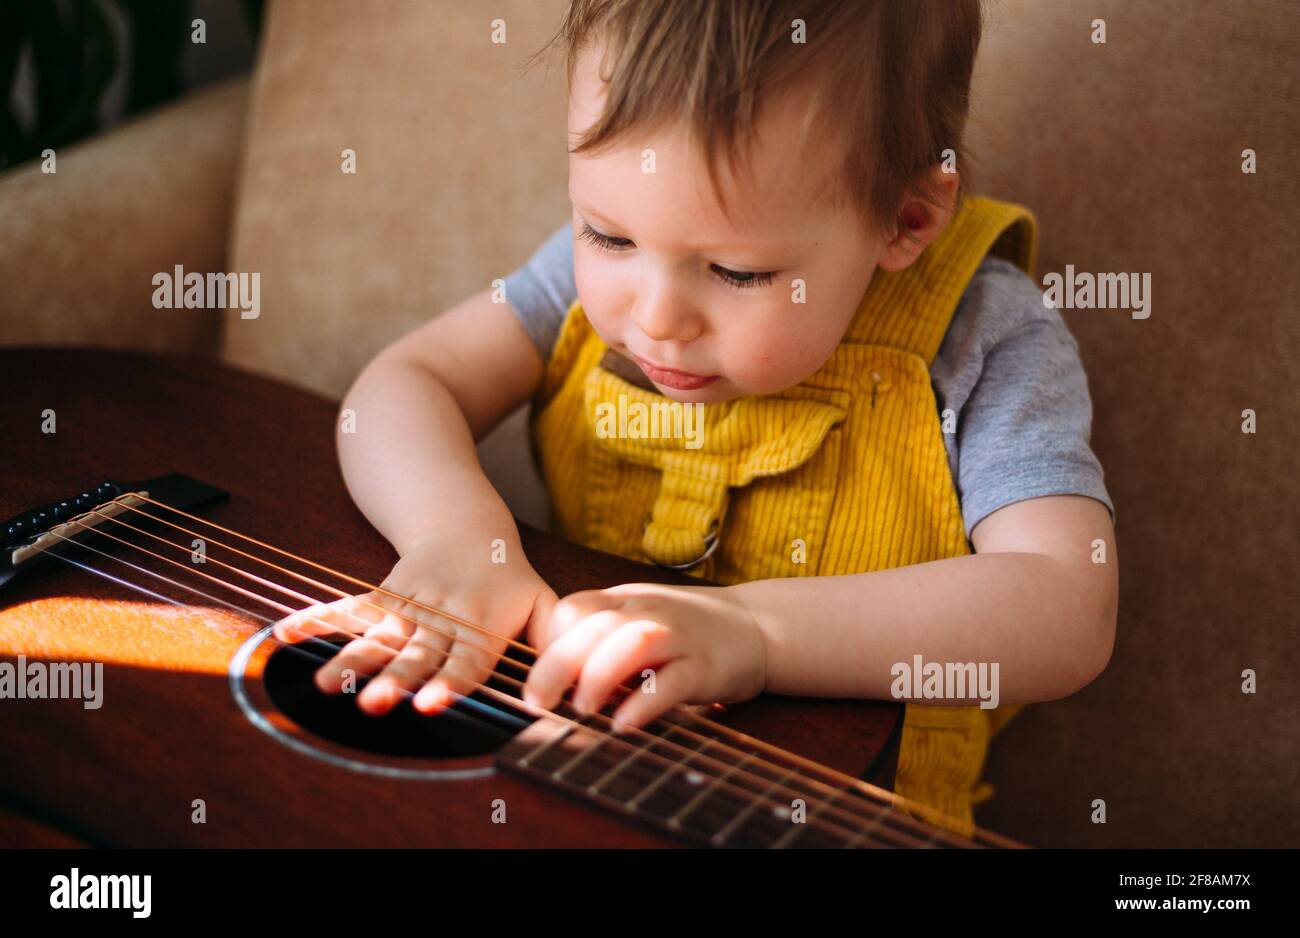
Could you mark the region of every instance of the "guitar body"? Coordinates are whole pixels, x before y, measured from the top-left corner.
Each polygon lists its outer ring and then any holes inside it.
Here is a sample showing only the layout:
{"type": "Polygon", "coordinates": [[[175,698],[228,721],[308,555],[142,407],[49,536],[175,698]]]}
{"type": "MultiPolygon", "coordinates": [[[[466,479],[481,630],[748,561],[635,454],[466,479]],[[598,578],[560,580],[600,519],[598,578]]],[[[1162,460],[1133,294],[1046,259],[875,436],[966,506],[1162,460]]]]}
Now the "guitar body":
{"type": "MultiPolygon", "coordinates": [[[[683,841],[518,774],[503,772],[496,755],[509,739],[471,731],[465,718],[417,716],[407,705],[379,720],[361,715],[350,698],[319,695],[309,683],[315,662],[269,637],[267,624],[282,614],[248,601],[225,605],[193,595],[184,606],[160,598],[176,590],[106,556],[78,557],[114,580],[50,556],[0,590],[0,663],[102,662],[99,707],[84,699],[0,699],[0,845],[523,847],[677,846],[683,841]],[[126,582],[158,591],[158,599],[133,589],[126,582]]],[[[333,443],[337,405],[303,391],[212,362],[129,353],[74,350],[7,350],[0,353],[8,388],[1,448],[0,516],[8,517],[110,479],[148,479],[178,471],[230,492],[230,498],[194,509],[194,515],[377,585],[398,558],[351,502],[339,473],[333,443]],[[52,410],[55,433],[41,431],[52,410]]],[[[881,787],[891,786],[904,707],[880,702],[765,697],[708,713],[708,719],[881,787]]],[[[582,548],[521,524],[524,547],[531,563],[559,594],[631,581],[695,583],[699,580],[582,548]]],[[[100,548],[128,560],[131,553],[105,541],[100,548]]],[[[280,558],[278,562],[326,580],[320,572],[280,558]]],[[[330,584],[354,594],[362,589],[331,578],[330,584]]]]}

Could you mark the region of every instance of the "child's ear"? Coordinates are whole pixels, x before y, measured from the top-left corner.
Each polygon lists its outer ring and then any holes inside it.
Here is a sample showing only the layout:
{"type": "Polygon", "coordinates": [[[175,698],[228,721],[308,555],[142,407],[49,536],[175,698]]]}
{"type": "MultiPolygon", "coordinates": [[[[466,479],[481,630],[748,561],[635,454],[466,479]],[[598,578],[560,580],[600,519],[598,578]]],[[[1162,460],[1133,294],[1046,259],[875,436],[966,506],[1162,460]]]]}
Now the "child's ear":
{"type": "Polygon", "coordinates": [[[935,164],[930,173],[931,184],[942,209],[920,198],[907,198],[900,210],[894,234],[888,237],[878,263],[879,268],[889,271],[899,271],[909,266],[944,229],[952,217],[960,176],[955,172],[944,172],[940,164],[935,164]]]}

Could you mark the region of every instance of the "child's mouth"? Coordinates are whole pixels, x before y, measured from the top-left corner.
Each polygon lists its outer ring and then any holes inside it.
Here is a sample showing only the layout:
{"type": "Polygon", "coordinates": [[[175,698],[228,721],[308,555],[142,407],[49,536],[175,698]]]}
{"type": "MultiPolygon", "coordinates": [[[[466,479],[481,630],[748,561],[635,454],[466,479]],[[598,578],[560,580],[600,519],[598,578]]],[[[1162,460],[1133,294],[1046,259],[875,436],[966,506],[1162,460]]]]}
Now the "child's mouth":
{"type": "Polygon", "coordinates": [[[634,354],[633,358],[651,380],[657,383],[680,390],[695,390],[706,386],[718,380],[719,375],[704,376],[660,367],[634,354]]]}

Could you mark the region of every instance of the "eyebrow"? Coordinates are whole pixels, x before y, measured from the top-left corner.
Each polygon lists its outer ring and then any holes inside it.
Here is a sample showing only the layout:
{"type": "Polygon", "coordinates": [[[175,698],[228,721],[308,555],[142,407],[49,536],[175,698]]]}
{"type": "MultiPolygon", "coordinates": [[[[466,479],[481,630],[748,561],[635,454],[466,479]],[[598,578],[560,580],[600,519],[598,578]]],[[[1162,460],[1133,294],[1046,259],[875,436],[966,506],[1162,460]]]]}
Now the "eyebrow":
{"type": "MultiPolygon", "coordinates": [[[[784,242],[763,246],[742,243],[738,244],[706,245],[696,250],[703,252],[724,252],[731,251],[752,252],[758,254],[766,254],[787,255],[786,261],[776,266],[786,266],[786,262],[794,260],[793,256],[801,249],[801,244],[790,242],[784,242]]],[[[597,211],[580,206],[571,189],[568,192],[570,201],[585,214],[606,225],[615,228],[623,227],[597,211]]]]}
{"type": "Polygon", "coordinates": [[[578,201],[570,190],[568,194],[570,201],[582,211],[605,224],[615,227],[620,227],[610,219],[604,216],[600,213],[589,208],[584,208],[578,204],[578,201]]]}

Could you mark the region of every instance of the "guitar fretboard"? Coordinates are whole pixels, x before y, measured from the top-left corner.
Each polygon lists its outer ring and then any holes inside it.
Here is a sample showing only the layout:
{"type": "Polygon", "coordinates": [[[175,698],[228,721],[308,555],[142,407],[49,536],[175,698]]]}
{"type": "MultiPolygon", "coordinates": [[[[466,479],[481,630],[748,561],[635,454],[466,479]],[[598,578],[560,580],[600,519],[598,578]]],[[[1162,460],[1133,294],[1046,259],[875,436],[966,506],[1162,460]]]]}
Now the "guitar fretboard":
{"type": "Polygon", "coordinates": [[[614,735],[591,723],[596,717],[563,718],[550,715],[537,720],[498,752],[497,761],[505,769],[565,790],[606,809],[647,822],[683,839],[713,847],[786,848],[971,847],[982,846],[905,814],[853,784],[813,775],[792,758],[788,765],[773,757],[772,749],[749,751],[734,739],[711,733],[708,721],[672,725],[655,733],[637,732],[614,735]]]}

